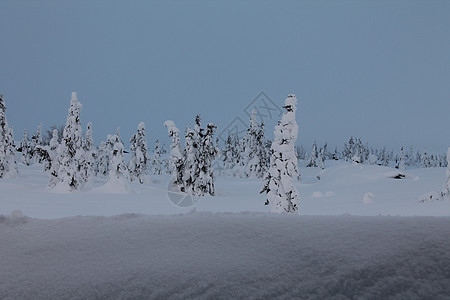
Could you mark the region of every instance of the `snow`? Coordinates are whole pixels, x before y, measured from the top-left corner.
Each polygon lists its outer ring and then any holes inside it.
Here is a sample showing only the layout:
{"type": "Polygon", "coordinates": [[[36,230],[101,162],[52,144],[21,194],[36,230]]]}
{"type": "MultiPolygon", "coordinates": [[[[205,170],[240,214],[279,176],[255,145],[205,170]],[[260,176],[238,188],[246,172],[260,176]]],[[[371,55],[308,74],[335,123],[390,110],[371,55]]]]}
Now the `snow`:
{"type": "Polygon", "coordinates": [[[265,197],[258,193],[263,184],[262,180],[218,176],[216,180],[216,195],[193,199],[194,207],[179,207],[169,194],[170,175],[152,176],[152,181],[144,184],[129,183],[129,191],[104,179],[96,178],[79,191],[56,191],[48,187],[48,177],[39,163],[29,166],[19,165],[19,178],[0,180],[0,299],[91,299],[96,298],[151,299],[155,298],[190,299],[242,298],[375,299],[450,299],[450,200],[419,202],[420,196],[433,190],[440,191],[446,179],[446,168],[407,169],[403,179],[393,179],[394,168],[327,161],[318,181],[316,168],[301,168],[302,180],[294,183],[299,192],[299,215],[271,214],[264,204],[265,197]]]}
{"type": "Polygon", "coordinates": [[[198,213],[168,216],[151,216],[128,214],[111,217],[76,217],[52,220],[34,219],[17,214],[0,217],[0,240],[8,242],[0,243],[2,266],[0,273],[0,299],[162,299],[305,298],[314,299],[385,298],[410,299],[448,299],[450,294],[450,218],[418,217],[296,216],[250,213],[230,214],[198,213]]]}

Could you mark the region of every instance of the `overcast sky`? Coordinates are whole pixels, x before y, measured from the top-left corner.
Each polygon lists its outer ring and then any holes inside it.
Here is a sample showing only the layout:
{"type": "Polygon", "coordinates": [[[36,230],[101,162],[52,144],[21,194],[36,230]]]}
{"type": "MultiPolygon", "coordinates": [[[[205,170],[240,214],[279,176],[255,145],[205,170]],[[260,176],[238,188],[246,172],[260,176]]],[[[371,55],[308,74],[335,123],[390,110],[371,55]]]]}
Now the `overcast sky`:
{"type": "Polygon", "coordinates": [[[450,1],[176,1],[34,1],[0,0],[0,91],[5,97],[9,124],[14,127],[16,139],[21,139],[24,127],[33,132],[41,121],[45,129],[54,124],[64,124],[72,90],[76,91],[83,106],[81,118],[84,127],[91,120],[97,145],[120,126],[123,140],[128,140],[141,120],[145,122],[151,147],[157,137],[168,143],[164,121],[172,118],[183,132],[186,125],[192,125],[196,114],[201,114],[205,123],[214,122],[219,126],[218,135],[232,124],[248,123],[248,114],[255,105],[266,124],[266,132],[271,138],[274,125],[279,118],[277,110],[289,93],[295,93],[299,101],[297,119],[300,128],[298,143],[309,148],[314,140],[340,146],[351,136],[358,136],[373,146],[387,146],[397,151],[401,144],[443,152],[450,144],[450,1]]]}

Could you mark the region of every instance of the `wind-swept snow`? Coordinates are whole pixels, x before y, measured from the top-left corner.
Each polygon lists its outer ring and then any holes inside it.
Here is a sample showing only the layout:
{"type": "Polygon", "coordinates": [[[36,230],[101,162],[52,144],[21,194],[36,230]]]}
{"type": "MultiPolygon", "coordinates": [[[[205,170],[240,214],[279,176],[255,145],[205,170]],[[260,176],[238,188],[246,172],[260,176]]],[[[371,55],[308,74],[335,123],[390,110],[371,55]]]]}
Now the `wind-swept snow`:
{"type": "Polygon", "coordinates": [[[14,216],[0,216],[0,255],[1,259],[0,280],[0,299],[234,299],[239,298],[356,299],[450,299],[450,217],[415,217],[290,216],[274,214],[223,214],[201,213],[173,216],[149,216],[129,214],[112,217],[79,217],[51,220],[41,220],[25,217],[16,212],[14,216]]]}

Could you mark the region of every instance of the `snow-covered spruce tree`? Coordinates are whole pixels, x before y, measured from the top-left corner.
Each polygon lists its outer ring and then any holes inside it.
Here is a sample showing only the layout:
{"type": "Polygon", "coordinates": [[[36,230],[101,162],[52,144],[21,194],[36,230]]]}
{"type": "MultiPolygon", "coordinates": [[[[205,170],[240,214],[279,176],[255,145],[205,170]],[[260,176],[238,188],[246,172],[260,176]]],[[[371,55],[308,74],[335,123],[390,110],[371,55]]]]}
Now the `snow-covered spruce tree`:
{"type": "Polygon", "coordinates": [[[270,167],[265,179],[266,183],[260,193],[266,193],[266,205],[271,205],[271,212],[298,214],[298,203],[299,199],[298,192],[294,185],[294,179],[298,178],[298,174],[297,159],[295,151],[295,143],[297,139],[298,131],[298,126],[295,117],[297,101],[295,95],[290,94],[285,101],[285,106],[283,106],[286,110],[281,120],[275,128],[274,133],[274,140],[271,147],[270,167]]]}
{"type": "Polygon", "coordinates": [[[185,141],[184,162],[184,167],[183,180],[185,189],[185,193],[186,192],[193,195],[197,195],[195,184],[200,172],[199,169],[200,152],[199,145],[199,132],[201,128],[198,128],[198,131],[186,127],[185,141]]]}
{"type": "Polygon", "coordinates": [[[112,135],[107,135],[107,139],[106,142],[101,142],[99,147],[98,150],[98,170],[97,174],[101,176],[106,177],[109,175],[109,168],[114,142],[114,136],[112,135]]]}
{"type": "Polygon", "coordinates": [[[172,120],[167,120],[164,124],[165,127],[167,127],[169,136],[172,140],[170,148],[169,165],[169,171],[172,175],[171,186],[177,190],[183,192],[185,191],[184,186],[183,176],[184,170],[184,162],[183,151],[181,145],[179,134],[179,130],[175,124],[172,120]]]}
{"type": "Polygon", "coordinates": [[[264,124],[258,124],[256,120],[256,115],[257,111],[254,109],[251,116],[249,128],[243,138],[244,150],[242,154],[240,163],[243,169],[240,175],[246,177],[263,178],[267,171],[266,156],[265,146],[264,129],[264,124]]]}
{"type": "Polygon", "coordinates": [[[15,158],[15,148],[14,141],[13,132],[12,128],[9,128],[6,117],[6,107],[4,102],[3,95],[0,95],[0,178],[5,178],[7,177],[12,178],[18,175],[17,166],[15,158]]]}
{"type": "Polygon", "coordinates": [[[236,169],[238,168],[240,157],[240,143],[239,138],[237,134],[232,134],[228,136],[226,143],[225,148],[222,154],[223,155],[223,159],[225,174],[229,176],[236,176],[236,169]]]}
{"type": "Polygon", "coordinates": [[[308,165],[307,163],[306,167],[316,167],[318,166],[317,163],[318,156],[317,145],[315,141],[312,147],[311,154],[311,156],[310,154],[308,165]]]}
{"type": "Polygon", "coordinates": [[[213,142],[213,135],[217,128],[216,124],[209,123],[204,133],[205,134],[200,134],[199,150],[200,148],[198,168],[199,166],[199,174],[194,184],[195,188],[194,189],[196,195],[203,195],[208,194],[214,197],[215,193],[215,188],[214,181],[215,183],[214,169],[212,166],[213,161],[219,156],[220,150],[213,142]]]}
{"type": "Polygon", "coordinates": [[[59,184],[69,188],[69,190],[80,190],[87,179],[84,172],[85,154],[82,145],[83,141],[81,124],[80,119],[80,113],[82,106],[80,102],[78,101],[76,92],[72,92],[72,95],[66,123],[63,134],[60,151],[60,165],[58,173],[59,184]]]}
{"type": "Polygon", "coordinates": [[[441,192],[441,197],[444,199],[450,200],[450,147],[448,148],[447,157],[447,172],[446,170],[447,176],[447,180],[441,192]]]}
{"type": "Polygon", "coordinates": [[[32,154],[31,147],[29,144],[28,134],[26,129],[25,128],[22,141],[20,147],[20,149],[22,153],[22,157],[21,161],[23,164],[28,166],[32,164],[32,154]]]}
{"type": "Polygon", "coordinates": [[[30,148],[32,156],[32,163],[39,162],[37,163],[42,163],[42,162],[44,158],[39,155],[40,153],[41,152],[36,149],[43,145],[42,144],[42,123],[38,124],[37,132],[36,133],[32,135],[30,143],[30,148]]]}
{"type": "Polygon", "coordinates": [[[118,184],[127,187],[129,178],[130,178],[129,173],[124,157],[124,145],[117,134],[112,137],[113,143],[112,153],[110,157],[109,168],[109,173],[108,182],[114,184],[118,184]]]}
{"type": "Polygon", "coordinates": [[[58,141],[59,134],[57,129],[55,129],[54,128],[52,137],[49,143],[48,150],[47,150],[50,162],[48,167],[49,169],[49,178],[50,176],[49,185],[51,186],[55,186],[58,182],[58,173],[60,165],[59,158],[60,160],[60,145],[58,141]]]}
{"type": "Polygon", "coordinates": [[[152,173],[156,175],[160,175],[162,174],[162,170],[161,153],[159,139],[156,140],[156,141],[152,159],[152,164],[151,162],[152,168],[152,173]]]}
{"type": "Polygon", "coordinates": [[[92,126],[92,125],[91,121],[87,124],[87,128],[85,136],[83,143],[83,147],[85,154],[85,159],[84,170],[85,176],[88,180],[96,176],[98,171],[97,152],[95,147],[94,146],[92,126]]]}
{"type": "Polygon", "coordinates": [[[130,140],[131,158],[129,163],[130,177],[131,181],[137,180],[142,184],[144,183],[148,174],[148,159],[146,138],[145,131],[145,126],[144,122],[140,122],[137,128],[137,132],[132,136],[130,140]]]}
{"type": "Polygon", "coordinates": [[[400,157],[399,159],[398,166],[397,166],[399,170],[400,170],[404,171],[406,167],[405,166],[405,158],[404,149],[402,145],[401,150],[400,157]]]}

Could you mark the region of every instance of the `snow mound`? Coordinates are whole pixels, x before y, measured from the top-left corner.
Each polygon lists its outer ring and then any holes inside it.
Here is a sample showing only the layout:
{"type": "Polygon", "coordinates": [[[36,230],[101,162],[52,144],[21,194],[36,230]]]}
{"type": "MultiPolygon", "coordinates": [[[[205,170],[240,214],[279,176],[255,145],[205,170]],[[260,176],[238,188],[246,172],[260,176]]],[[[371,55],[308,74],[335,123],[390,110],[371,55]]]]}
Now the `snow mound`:
{"type": "Polygon", "coordinates": [[[366,204],[370,204],[374,202],[375,194],[370,192],[366,193],[363,197],[363,203],[366,204]]]}
{"type": "Polygon", "coordinates": [[[133,193],[133,192],[130,186],[127,181],[123,178],[119,177],[111,176],[105,184],[99,187],[92,189],[92,192],[96,193],[105,194],[129,194],[133,193]]]}
{"type": "MultiPolygon", "coordinates": [[[[51,220],[29,219],[26,223],[5,228],[4,221],[0,224],[0,253],[2,264],[0,271],[0,299],[232,299],[241,298],[264,299],[280,298],[315,299],[448,299],[450,289],[450,217],[363,217],[341,216],[328,217],[288,216],[276,214],[229,214],[193,213],[179,216],[150,216],[130,214],[113,217],[79,217],[51,220]]],[[[1,219],[14,219],[13,215],[1,219]]]]}
{"type": "Polygon", "coordinates": [[[1,215],[0,216],[0,224],[12,225],[23,224],[27,223],[27,222],[29,218],[22,213],[22,212],[18,210],[14,210],[9,216],[1,215]]]}

